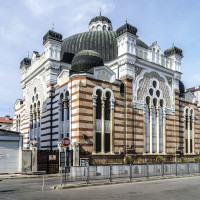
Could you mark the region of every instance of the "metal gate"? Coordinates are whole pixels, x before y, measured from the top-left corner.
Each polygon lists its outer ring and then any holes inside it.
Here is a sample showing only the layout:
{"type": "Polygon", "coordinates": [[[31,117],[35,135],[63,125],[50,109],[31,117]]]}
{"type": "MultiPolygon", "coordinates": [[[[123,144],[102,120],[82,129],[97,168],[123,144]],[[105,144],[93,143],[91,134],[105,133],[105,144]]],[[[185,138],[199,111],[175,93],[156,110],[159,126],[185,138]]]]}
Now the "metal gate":
{"type": "Polygon", "coordinates": [[[38,167],[38,171],[44,171],[48,174],[58,173],[59,171],[59,151],[57,150],[38,150],[37,155],[38,156],[37,158],[38,162],[37,167],[38,167]]]}

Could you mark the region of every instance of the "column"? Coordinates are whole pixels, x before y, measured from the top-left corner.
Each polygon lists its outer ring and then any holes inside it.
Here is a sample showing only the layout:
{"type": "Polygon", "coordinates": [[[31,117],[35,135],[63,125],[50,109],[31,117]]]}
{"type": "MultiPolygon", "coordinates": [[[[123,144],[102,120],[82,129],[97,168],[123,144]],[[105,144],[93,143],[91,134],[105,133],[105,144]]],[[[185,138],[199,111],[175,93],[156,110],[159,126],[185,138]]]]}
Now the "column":
{"type": "Polygon", "coordinates": [[[150,104],[149,106],[150,120],[149,128],[150,130],[150,149],[149,153],[152,154],[152,107],[150,104]]]}
{"type": "MultiPolygon", "coordinates": [[[[72,137],[71,133],[72,121],[72,116],[71,118],[72,114],[72,108],[71,110],[72,105],[72,101],[71,103],[72,99],[71,101],[71,96],[68,96],[68,102],[69,116],[69,138],[72,142],[72,138],[70,137],[72,137]]],[[[69,147],[69,150],[71,150],[71,144],[69,147]]]]}
{"type": "Polygon", "coordinates": [[[33,135],[32,133],[33,138],[31,139],[35,140],[36,130],[35,131],[36,125],[36,111],[34,109],[33,116],[33,130],[32,128],[33,132],[33,135]]]}
{"type": "Polygon", "coordinates": [[[164,108],[163,110],[163,152],[165,155],[166,145],[166,114],[164,108]]]}
{"type": "Polygon", "coordinates": [[[36,138],[37,142],[38,142],[40,130],[40,110],[38,107],[37,112],[37,134],[36,138]]]}
{"type": "Polygon", "coordinates": [[[33,139],[30,143],[30,149],[32,152],[32,171],[37,171],[37,142],[34,140],[33,139]]]}
{"type": "Polygon", "coordinates": [[[65,98],[63,99],[64,105],[64,127],[63,125],[64,129],[63,127],[64,133],[64,137],[67,137],[67,107],[68,109],[67,103],[67,99],[65,98]]]}
{"type": "Polygon", "coordinates": [[[188,114],[187,118],[188,116],[188,131],[187,129],[188,135],[188,145],[187,143],[188,147],[188,154],[191,153],[190,150],[190,115],[188,114]]]}
{"type": "Polygon", "coordinates": [[[32,122],[33,118],[32,112],[30,112],[30,116],[29,125],[29,140],[30,142],[33,138],[32,137],[33,132],[32,134],[33,128],[33,120],[32,122]]]}
{"type": "Polygon", "coordinates": [[[195,118],[196,117],[192,116],[192,152],[194,155],[195,151],[195,133],[194,129],[195,125],[195,118]]]}
{"type": "Polygon", "coordinates": [[[156,106],[156,119],[157,123],[156,126],[157,124],[156,130],[157,128],[157,139],[156,146],[157,144],[156,153],[159,154],[159,106],[156,106]]]}
{"type": "Polygon", "coordinates": [[[78,142],[74,142],[72,145],[73,153],[73,166],[79,166],[79,143],[78,142]]]}
{"type": "Polygon", "coordinates": [[[62,139],[62,134],[61,136],[62,132],[62,101],[58,101],[58,105],[59,119],[59,128],[58,141],[60,142],[62,139]]]}
{"type": "Polygon", "coordinates": [[[93,154],[96,154],[96,103],[97,95],[94,95],[92,96],[93,100],[93,154]]]}
{"type": "Polygon", "coordinates": [[[103,97],[101,99],[102,108],[101,106],[102,110],[102,114],[101,112],[102,115],[101,117],[102,123],[102,128],[101,131],[102,129],[101,136],[101,153],[104,154],[105,152],[105,99],[107,98],[103,97]]]}
{"type": "Polygon", "coordinates": [[[65,151],[65,148],[63,147],[61,142],[56,143],[58,144],[59,156],[59,172],[60,172],[62,168],[60,164],[61,156],[60,158],[60,153],[65,151]]]}
{"type": "Polygon", "coordinates": [[[113,154],[114,154],[114,104],[115,100],[114,99],[110,99],[110,153],[113,154]]]}

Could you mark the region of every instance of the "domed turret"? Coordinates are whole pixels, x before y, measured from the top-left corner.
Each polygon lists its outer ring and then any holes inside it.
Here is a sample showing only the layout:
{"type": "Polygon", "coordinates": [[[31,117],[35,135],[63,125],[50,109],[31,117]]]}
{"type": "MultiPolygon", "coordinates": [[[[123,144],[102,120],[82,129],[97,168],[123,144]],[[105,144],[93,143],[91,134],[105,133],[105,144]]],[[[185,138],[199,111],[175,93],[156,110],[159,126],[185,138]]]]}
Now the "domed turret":
{"type": "Polygon", "coordinates": [[[91,73],[90,70],[95,67],[99,66],[103,66],[104,64],[103,60],[99,53],[95,52],[97,51],[89,50],[85,50],[81,51],[77,54],[74,57],[72,61],[71,68],[71,73],[91,73]]]}
{"type": "Polygon", "coordinates": [[[183,57],[182,50],[179,48],[173,45],[171,48],[165,50],[164,52],[165,56],[170,56],[174,54],[176,54],[182,57],[183,57]]]}
{"type": "Polygon", "coordinates": [[[101,11],[100,14],[100,15],[93,18],[91,20],[89,24],[89,31],[112,31],[112,25],[111,20],[106,17],[101,15],[101,11]]]}
{"type": "Polygon", "coordinates": [[[137,30],[137,28],[133,26],[126,22],[123,26],[119,27],[116,31],[117,35],[117,37],[121,35],[126,32],[128,32],[136,36],[137,30]]]}

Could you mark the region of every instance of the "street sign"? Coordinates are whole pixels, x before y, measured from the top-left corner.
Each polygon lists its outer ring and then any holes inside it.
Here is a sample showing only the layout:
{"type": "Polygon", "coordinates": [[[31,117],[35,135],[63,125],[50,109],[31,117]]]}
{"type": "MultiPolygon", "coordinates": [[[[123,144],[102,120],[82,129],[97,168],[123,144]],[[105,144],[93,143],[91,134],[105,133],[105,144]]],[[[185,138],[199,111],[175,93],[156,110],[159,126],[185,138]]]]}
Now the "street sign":
{"type": "Polygon", "coordinates": [[[62,139],[62,144],[63,146],[68,147],[70,144],[70,139],[67,137],[66,137],[62,139]]]}

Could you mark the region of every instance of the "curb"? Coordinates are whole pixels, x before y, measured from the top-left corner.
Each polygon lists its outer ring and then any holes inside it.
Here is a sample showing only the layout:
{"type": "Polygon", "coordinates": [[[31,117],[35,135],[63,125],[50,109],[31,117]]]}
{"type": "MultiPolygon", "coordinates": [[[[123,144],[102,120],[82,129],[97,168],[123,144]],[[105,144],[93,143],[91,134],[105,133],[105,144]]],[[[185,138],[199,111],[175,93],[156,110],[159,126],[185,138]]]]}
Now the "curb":
{"type": "Polygon", "coordinates": [[[62,186],[60,185],[55,186],[51,186],[50,189],[52,190],[57,189],[55,190],[67,189],[78,188],[85,187],[89,187],[105,185],[110,185],[117,184],[130,183],[139,182],[150,181],[163,180],[167,179],[184,178],[189,177],[200,176],[200,174],[194,174],[192,175],[173,176],[157,177],[151,177],[147,179],[148,178],[140,179],[134,179],[134,178],[131,180],[124,180],[108,182],[96,182],[87,184],[85,183],[70,184],[66,184],[62,186]]]}

